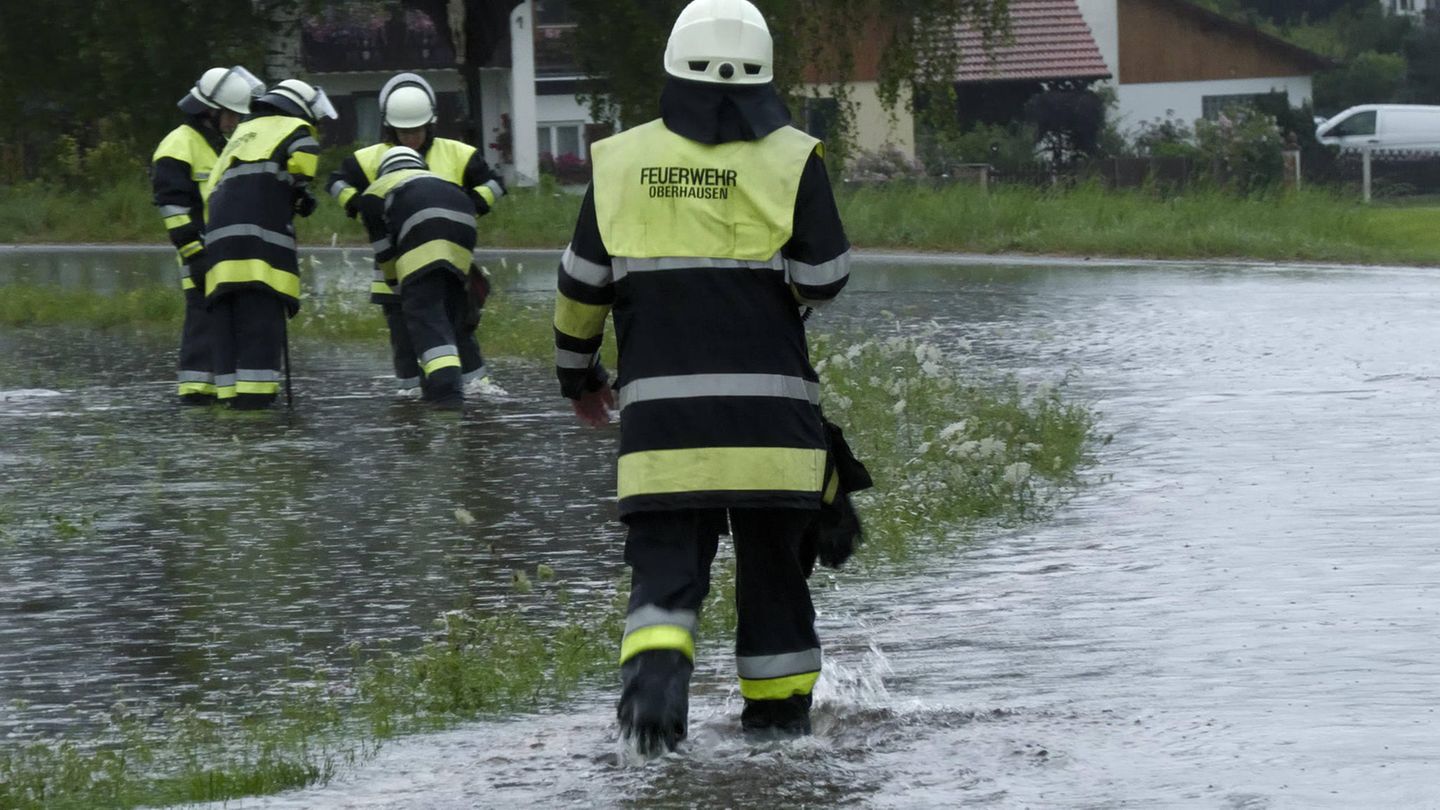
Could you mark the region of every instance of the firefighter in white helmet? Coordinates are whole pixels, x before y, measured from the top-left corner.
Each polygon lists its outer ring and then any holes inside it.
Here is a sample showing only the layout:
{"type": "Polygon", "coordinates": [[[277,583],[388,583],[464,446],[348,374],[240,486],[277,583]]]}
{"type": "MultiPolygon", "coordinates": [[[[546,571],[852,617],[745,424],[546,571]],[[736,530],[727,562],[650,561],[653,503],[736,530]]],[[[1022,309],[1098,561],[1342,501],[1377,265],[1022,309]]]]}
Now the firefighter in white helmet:
{"type": "Polygon", "coordinates": [[[633,575],[620,657],[622,688],[617,712],[621,733],[642,756],[668,752],[686,735],[688,686],[695,652],[694,636],[720,534],[730,533],[735,545],[738,623],[735,650],[745,732],[762,736],[808,734],[812,690],[822,663],[806,576],[813,559],[808,536],[827,497],[827,435],[820,412],[818,378],[808,358],[801,308],[819,306],[836,296],[847,282],[850,253],[817,140],[795,128],[773,85],[772,41],[762,14],[746,0],[696,0],[680,12],[662,60],[669,77],[660,100],[661,117],[593,144],[593,179],[559,268],[554,325],[559,384],[583,424],[603,426],[616,402],[621,412],[617,506],[628,531],[624,555],[633,575]],[[614,392],[598,358],[607,314],[613,310],[619,358],[614,392]]]}
{"type": "Polygon", "coordinates": [[[419,153],[409,147],[397,146],[387,149],[378,167],[378,176],[358,198],[358,206],[372,242],[380,245],[375,259],[396,282],[404,328],[420,365],[422,397],[436,407],[459,410],[464,404],[461,355],[457,340],[469,321],[466,278],[475,244],[475,203],[459,186],[429,171],[419,153]]]}
{"type": "MultiPolygon", "coordinates": [[[[392,146],[405,146],[419,153],[432,173],[463,188],[474,204],[477,217],[487,214],[506,191],[502,180],[487,164],[480,150],[461,141],[434,136],[438,105],[434,90],[424,78],[413,73],[401,73],[388,80],[378,96],[382,122],[381,142],[354,152],[328,179],[327,189],[352,218],[357,213],[360,196],[377,177],[380,161],[392,146]]],[[[377,261],[370,299],[382,307],[389,330],[396,379],[401,390],[407,392],[420,386],[423,374],[420,362],[407,330],[398,292],[398,279],[377,261]]],[[[504,390],[494,383],[485,365],[475,332],[488,289],[488,281],[479,266],[468,266],[467,279],[471,305],[466,323],[457,336],[466,390],[476,393],[504,394],[504,390]]]]}
{"type": "Polygon", "coordinates": [[[267,408],[279,394],[286,320],[299,310],[300,284],[293,217],[312,214],[316,203],[307,186],[316,173],[319,149],[317,122],[338,115],[324,91],[300,80],[288,79],[276,84],[252,103],[252,115],[239,125],[216,162],[203,190],[206,206],[205,255],[197,283],[202,283],[213,318],[216,396],[234,409],[267,408]]]}
{"type": "Polygon", "coordinates": [[[154,201],[175,248],[185,306],[178,365],[178,394],[183,404],[206,404],[215,400],[208,313],[205,309],[203,291],[196,288],[189,268],[202,260],[203,205],[201,188],[226,140],[249,110],[253,98],[263,85],[242,66],[228,68],[217,67],[207,70],[176,105],[186,114],[186,121],[166,135],[153,154],[150,174],[154,201]]]}

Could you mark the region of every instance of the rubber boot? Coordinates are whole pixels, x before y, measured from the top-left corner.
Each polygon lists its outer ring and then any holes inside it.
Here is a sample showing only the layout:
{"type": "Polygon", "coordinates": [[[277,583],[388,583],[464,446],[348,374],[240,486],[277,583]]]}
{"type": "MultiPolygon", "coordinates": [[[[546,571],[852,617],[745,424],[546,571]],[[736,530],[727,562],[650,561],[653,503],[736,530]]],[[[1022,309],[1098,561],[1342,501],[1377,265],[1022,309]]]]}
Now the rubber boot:
{"type": "Polygon", "coordinates": [[[459,368],[447,367],[438,370],[428,375],[421,381],[422,398],[437,408],[448,410],[461,410],[464,406],[461,372],[459,368]]]}
{"type": "Polygon", "coordinates": [[[787,739],[811,734],[810,710],[813,696],[806,694],[776,700],[759,700],[745,699],[741,717],[742,730],[746,737],[755,740],[787,739]]]}
{"type": "Polygon", "coordinates": [[[273,404],[277,396],[273,394],[256,394],[242,393],[224,401],[231,410],[251,411],[268,409],[273,404]]]}
{"type": "Polygon", "coordinates": [[[648,650],[636,654],[621,666],[622,688],[617,714],[622,738],[630,742],[641,756],[652,758],[672,752],[687,735],[688,715],[688,690],[693,664],[685,654],[677,650],[648,650]]]}

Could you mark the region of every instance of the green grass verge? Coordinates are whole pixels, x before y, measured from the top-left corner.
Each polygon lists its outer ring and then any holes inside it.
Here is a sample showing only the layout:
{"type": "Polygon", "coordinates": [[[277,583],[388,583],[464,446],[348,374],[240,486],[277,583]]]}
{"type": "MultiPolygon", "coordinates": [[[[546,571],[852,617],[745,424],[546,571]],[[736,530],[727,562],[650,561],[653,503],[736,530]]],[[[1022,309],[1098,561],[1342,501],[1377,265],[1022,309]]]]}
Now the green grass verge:
{"type": "MultiPolygon", "coordinates": [[[[1143,190],[1106,191],[1094,185],[1055,191],[1002,187],[986,193],[973,186],[928,187],[898,184],[839,191],[840,209],[852,241],[862,248],[995,253],[1004,252],[1158,258],[1213,258],[1427,264],[1440,262],[1440,210],[1432,204],[1367,206],[1325,191],[1279,192],[1242,197],[1221,191],[1199,189],[1166,199],[1143,190]]],[[[95,242],[160,242],[164,238],[146,190],[140,185],[109,188],[94,194],[59,192],[31,183],[8,190],[0,202],[0,243],[95,242]]],[[[480,244],[487,247],[562,247],[569,239],[581,199],[550,186],[518,190],[505,198],[494,213],[480,220],[480,244]]],[[[297,222],[299,240],[306,245],[365,244],[361,227],[324,199],[314,216],[297,222]]]]}
{"type": "MultiPolygon", "coordinates": [[[[397,735],[451,726],[467,720],[549,708],[563,703],[582,685],[613,678],[625,603],[622,585],[607,597],[575,599],[543,564],[531,572],[514,572],[508,607],[489,611],[451,611],[437,618],[434,632],[407,649],[351,650],[350,663],[302,675],[288,693],[261,704],[208,713],[118,705],[102,730],[82,737],[7,744],[0,750],[0,808],[132,807],[223,800],[321,783],[397,735]]],[[[968,374],[964,356],[942,353],[934,337],[922,333],[884,339],[814,336],[813,352],[824,379],[826,411],[839,422],[878,483],[859,500],[868,538],[857,558],[836,576],[858,582],[874,572],[929,560],[936,549],[975,535],[985,526],[1041,519],[1072,489],[1097,440],[1092,412],[1060,387],[1027,391],[1010,382],[977,380],[968,374]]],[[[106,300],[139,323],[109,311],[99,295],[77,293],[69,302],[84,321],[69,317],[67,308],[2,307],[0,323],[124,323],[141,328],[174,326],[178,311],[146,302],[177,298],[169,289],[106,300]]],[[[549,363],[549,308],[500,299],[487,312],[487,350],[549,363]]],[[[733,576],[719,570],[701,623],[702,655],[717,655],[733,633],[733,576]]],[[[346,319],[374,316],[336,311],[320,335],[344,337],[359,333],[346,319]]]]}

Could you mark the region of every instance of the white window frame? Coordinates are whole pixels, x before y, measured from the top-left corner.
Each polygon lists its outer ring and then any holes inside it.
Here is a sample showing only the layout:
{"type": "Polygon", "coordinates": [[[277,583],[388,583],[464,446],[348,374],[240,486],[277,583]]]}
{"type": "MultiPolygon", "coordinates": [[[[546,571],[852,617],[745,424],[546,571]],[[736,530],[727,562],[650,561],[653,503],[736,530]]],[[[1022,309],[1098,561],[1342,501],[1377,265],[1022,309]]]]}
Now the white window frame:
{"type": "Polygon", "coordinates": [[[582,160],[588,162],[588,146],[585,135],[586,121],[546,121],[537,123],[538,153],[549,153],[552,157],[559,158],[557,129],[562,128],[572,128],[577,131],[578,157],[582,160]]]}

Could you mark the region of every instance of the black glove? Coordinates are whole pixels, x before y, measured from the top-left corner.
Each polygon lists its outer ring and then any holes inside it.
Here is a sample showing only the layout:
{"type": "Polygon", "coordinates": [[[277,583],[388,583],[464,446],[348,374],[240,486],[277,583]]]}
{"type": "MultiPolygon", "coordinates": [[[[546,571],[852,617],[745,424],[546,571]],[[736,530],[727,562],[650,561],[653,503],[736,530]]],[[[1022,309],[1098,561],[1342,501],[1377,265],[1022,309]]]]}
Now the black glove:
{"type": "Polygon", "coordinates": [[[827,489],[835,478],[836,493],[831,503],[822,503],[819,514],[806,533],[802,546],[808,576],[817,556],[822,565],[837,569],[851,557],[863,540],[863,531],[858,514],[848,494],[873,487],[873,481],[864,465],[856,459],[844,438],[842,429],[828,420],[824,421],[828,447],[826,467],[824,479],[827,489]]]}
{"type": "Polygon", "coordinates": [[[302,217],[308,217],[314,212],[317,206],[317,201],[308,188],[302,186],[295,188],[292,194],[292,201],[294,213],[302,217]]]}
{"type": "Polygon", "coordinates": [[[355,192],[347,201],[344,205],[344,210],[347,217],[353,219],[359,215],[359,204],[361,195],[355,192]]]}
{"type": "Polygon", "coordinates": [[[203,296],[205,290],[204,276],[209,263],[206,251],[202,248],[183,261],[190,278],[203,296]]]}

